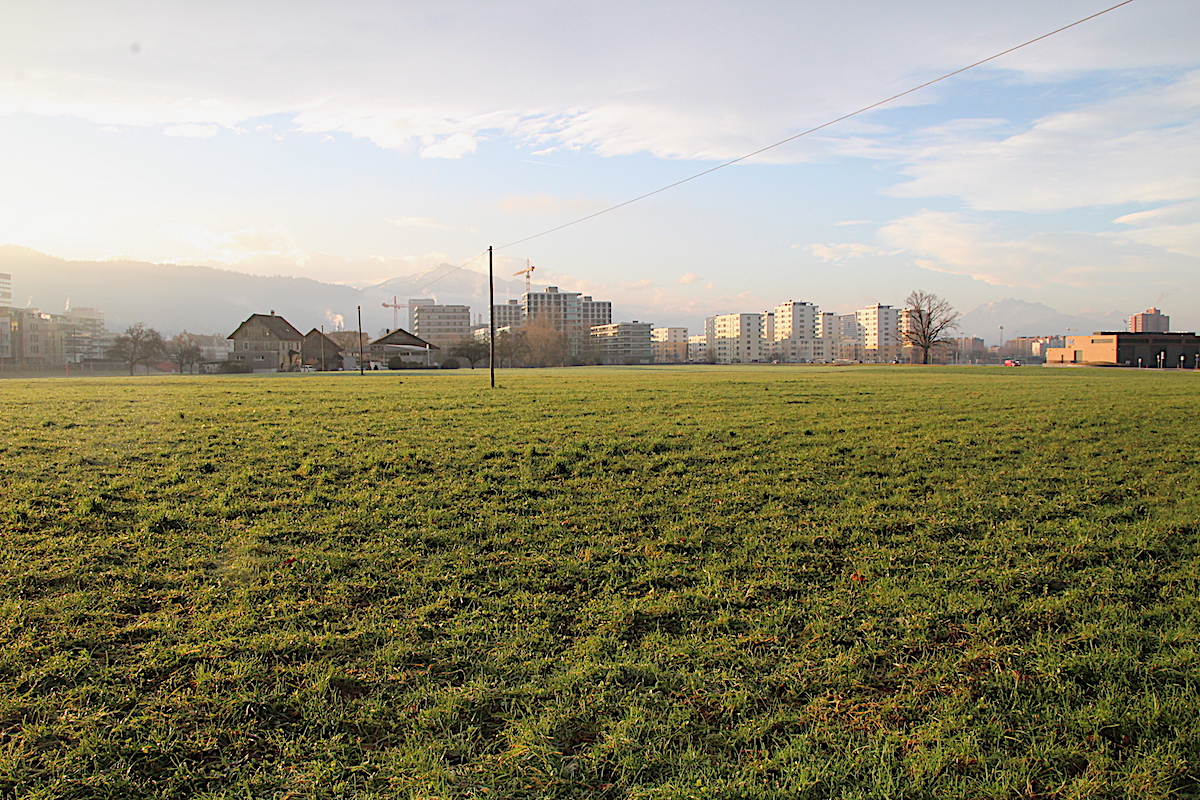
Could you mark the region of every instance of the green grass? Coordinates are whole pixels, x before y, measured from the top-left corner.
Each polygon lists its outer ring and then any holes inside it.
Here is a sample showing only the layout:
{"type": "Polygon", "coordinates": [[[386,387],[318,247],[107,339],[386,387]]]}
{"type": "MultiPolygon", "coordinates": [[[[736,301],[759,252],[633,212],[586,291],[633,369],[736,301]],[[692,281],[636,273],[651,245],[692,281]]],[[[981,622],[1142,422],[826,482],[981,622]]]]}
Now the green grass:
{"type": "Polygon", "coordinates": [[[1112,370],[755,367],[505,371],[492,392],[483,373],[0,381],[6,432],[0,444],[0,795],[39,798],[447,797],[548,798],[1152,798],[1200,796],[1200,596],[1198,590],[1200,375],[1112,370]]]}

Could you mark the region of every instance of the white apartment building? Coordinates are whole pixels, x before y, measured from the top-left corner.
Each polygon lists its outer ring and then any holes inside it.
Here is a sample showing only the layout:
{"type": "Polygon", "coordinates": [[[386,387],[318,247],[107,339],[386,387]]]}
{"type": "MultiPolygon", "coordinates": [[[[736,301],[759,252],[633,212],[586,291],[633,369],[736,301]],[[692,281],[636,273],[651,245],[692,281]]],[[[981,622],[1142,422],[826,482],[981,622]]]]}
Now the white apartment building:
{"type": "Polygon", "coordinates": [[[687,361],[694,363],[703,363],[708,361],[708,341],[706,333],[688,336],[687,349],[687,361]]]}
{"type": "Polygon", "coordinates": [[[767,327],[771,334],[771,359],[786,363],[802,363],[816,361],[832,361],[835,354],[826,339],[822,337],[823,316],[816,305],[806,302],[789,301],[776,307],[771,314],[772,324],[767,327]]]}
{"type": "Polygon", "coordinates": [[[900,323],[900,309],[876,303],[858,311],[855,314],[861,345],[861,352],[859,360],[869,363],[886,363],[898,360],[901,354],[902,342],[900,323]]]}
{"type": "Polygon", "coordinates": [[[7,273],[0,273],[0,308],[7,308],[11,307],[12,296],[11,275],[7,273]]]}
{"type": "Polygon", "coordinates": [[[747,363],[768,360],[769,351],[764,345],[764,323],[770,324],[763,313],[738,313],[712,316],[705,320],[705,334],[707,342],[707,358],[716,363],[747,363]]]}
{"type": "Polygon", "coordinates": [[[689,339],[686,327],[659,327],[651,329],[651,341],[655,363],[665,364],[674,363],[684,363],[689,360],[688,345],[689,339]]]}

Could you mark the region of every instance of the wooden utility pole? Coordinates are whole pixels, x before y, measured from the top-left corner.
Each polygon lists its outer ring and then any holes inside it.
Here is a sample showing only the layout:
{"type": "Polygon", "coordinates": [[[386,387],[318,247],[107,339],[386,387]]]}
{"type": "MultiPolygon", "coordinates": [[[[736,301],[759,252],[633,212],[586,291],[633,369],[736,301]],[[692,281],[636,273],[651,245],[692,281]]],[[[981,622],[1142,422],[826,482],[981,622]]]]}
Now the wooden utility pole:
{"type": "Polygon", "coordinates": [[[488,249],[489,263],[489,367],[490,387],[495,389],[495,366],[496,350],[495,343],[496,331],[494,313],[495,306],[494,289],[493,249],[490,245],[488,249]]]}
{"type": "Polygon", "coordinates": [[[358,334],[360,375],[365,375],[362,328],[361,311],[361,305],[357,307],[358,321],[358,334]]]}

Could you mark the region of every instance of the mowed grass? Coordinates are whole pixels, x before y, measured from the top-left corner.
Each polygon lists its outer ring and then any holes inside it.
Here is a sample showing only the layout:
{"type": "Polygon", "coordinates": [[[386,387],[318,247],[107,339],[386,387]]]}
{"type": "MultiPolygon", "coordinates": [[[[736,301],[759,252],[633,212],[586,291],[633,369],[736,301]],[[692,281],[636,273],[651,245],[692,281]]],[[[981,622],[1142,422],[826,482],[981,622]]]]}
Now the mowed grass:
{"type": "Polygon", "coordinates": [[[502,371],[492,392],[483,373],[0,381],[5,433],[0,448],[0,795],[39,798],[826,798],[1192,798],[1200,792],[1200,614],[1197,579],[1200,375],[1112,370],[762,367],[502,371]]]}

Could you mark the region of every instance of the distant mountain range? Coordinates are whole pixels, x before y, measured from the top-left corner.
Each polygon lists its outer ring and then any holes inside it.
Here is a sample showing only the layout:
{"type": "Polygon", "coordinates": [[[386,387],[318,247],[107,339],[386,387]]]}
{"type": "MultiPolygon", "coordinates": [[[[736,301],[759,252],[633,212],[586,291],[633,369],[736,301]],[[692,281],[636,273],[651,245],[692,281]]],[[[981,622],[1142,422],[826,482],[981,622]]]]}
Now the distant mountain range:
{"type": "Polygon", "coordinates": [[[1049,336],[1080,332],[1089,333],[1096,331],[1126,331],[1129,313],[1114,310],[1106,314],[1086,315],[1067,315],[1040,303],[1033,303],[1009,298],[996,302],[986,303],[962,315],[959,320],[960,335],[983,338],[988,345],[995,344],[1001,335],[999,326],[1003,326],[1003,338],[1010,339],[1019,336],[1049,336]]]}
{"type": "MultiPolygon", "coordinates": [[[[58,314],[68,306],[98,308],[104,312],[108,329],[119,331],[139,321],[169,336],[184,329],[196,333],[230,333],[250,315],[274,310],[303,331],[324,325],[329,331],[343,324],[347,329],[356,327],[356,307],[362,305],[364,330],[374,333],[393,326],[394,311],[381,305],[395,297],[402,303],[411,297],[434,297],[441,303],[466,303],[481,312],[486,309],[487,275],[446,264],[414,275],[398,277],[360,289],[303,278],[252,275],[209,267],[122,261],[66,261],[24,247],[0,245],[0,272],[12,274],[13,305],[33,307],[58,314]],[[432,286],[428,284],[442,275],[448,276],[432,286]]],[[[497,301],[522,296],[523,284],[497,279],[497,301]]],[[[399,327],[407,326],[407,309],[399,309],[399,327]]]]}
{"type": "MultiPolygon", "coordinates": [[[[302,278],[252,275],[209,267],[122,261],[66,261],[24,247],[0,245],[0,272],[12,274],[13,304],[59,313],[68,305],[95,307],[104,311],[108,329],[119,331],[140,321],[168,336],[185,329],[195,333],[230,333],[252,313],[278,312],[303,331],[324,325],[327,330],[356,327],[356,307],[362,306],[364,330],[373,333],[407,323],[407,309],[395,313],[383,304],[415,297],[431,297],[441,303],[470,305],[475,315],[487,313],[487,274],[446,264],[360,289],[302,278]]],[[[1008,299],[979,306],[960,317],[959,335],[979,337],[994,345],[1002,327],[1005,339],[1021,335],[1059,335],[1074,331],[1125,330],[1128,313],[1116,311],[1101,315],[1067,315],[1039,303],[1008,299]]],[[[524,282],[496,279],[496,299],[500,303],[523,296],[524,282]]]]}

